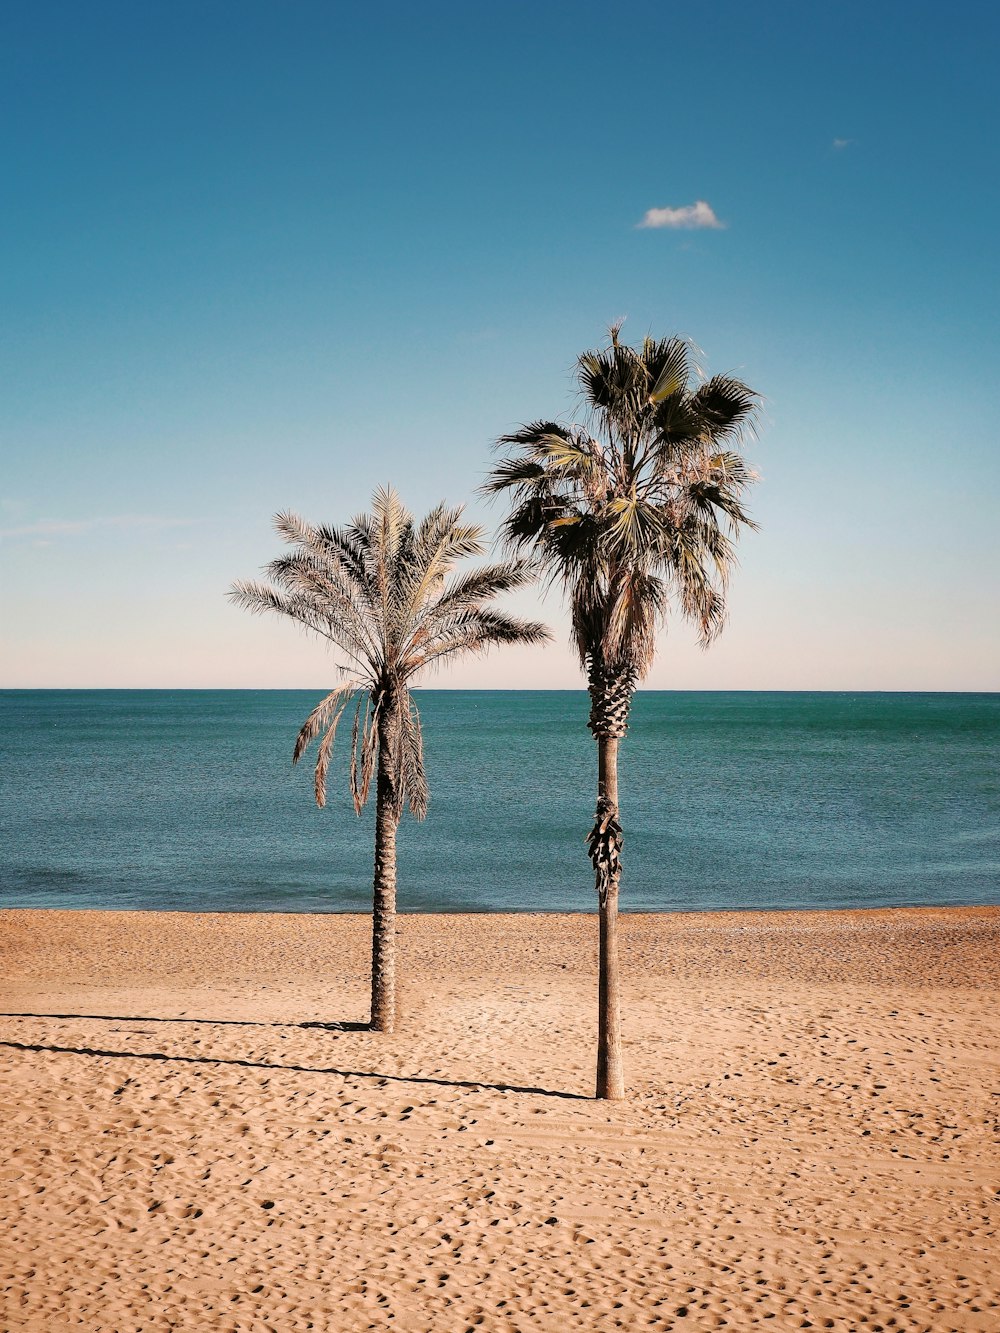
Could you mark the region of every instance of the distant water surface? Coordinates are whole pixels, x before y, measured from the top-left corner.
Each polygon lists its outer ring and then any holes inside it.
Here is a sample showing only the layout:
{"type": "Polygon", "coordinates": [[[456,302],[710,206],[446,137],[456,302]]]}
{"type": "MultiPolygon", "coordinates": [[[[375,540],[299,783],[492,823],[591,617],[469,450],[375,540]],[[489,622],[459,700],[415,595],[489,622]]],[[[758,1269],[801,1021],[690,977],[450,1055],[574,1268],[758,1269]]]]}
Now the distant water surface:
{"type": "MultiPolygon", "coordinates": [[[[642,692],[620,758],[626,861],[622,906],[636,910],[828,908],[904,904],[1000,904],[1000,694],[939,694],[642,692]]],[[[314,807],[309,763],[291,768],[290,752],[298,727],[321,693],[312,691],[0,691],[0,906],[240,911],[362,911],[370,908],[372,810],[358,820],[347,796],[348,718],[334,756],[327,809],[314,807]]],[[[427,691],[418,691],[432,803],[424,824],[406,817],[399,838],[401,911],[591,911],[595,899],[583,840],[593,817],[596,757],[584,692],[427,691]]]]}

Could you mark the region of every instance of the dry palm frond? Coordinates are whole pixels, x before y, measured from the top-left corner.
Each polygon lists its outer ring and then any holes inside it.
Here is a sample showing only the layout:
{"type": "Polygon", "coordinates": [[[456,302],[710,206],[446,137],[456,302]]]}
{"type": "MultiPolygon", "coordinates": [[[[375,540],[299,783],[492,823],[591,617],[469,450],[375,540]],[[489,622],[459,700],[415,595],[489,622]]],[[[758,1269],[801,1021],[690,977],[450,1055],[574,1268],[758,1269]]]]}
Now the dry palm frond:
{"type": "Polygon", "coordinates": [[[324,733],[320,746],[315,771],[315,796],[317,804],[321,807],[326,803],[326,777],[338,723],[351,694],[359,688],[359,682],[352,680],[334,688],[311,712],[299,732],[293,752],[293,763],[297,763],[309,745],[320,733],[324,733]]]}
{"type": "Polygon", "coordinates": [[[402,775],[400,790],[406,789],[411,810],[416,817],[422,819],[427,811],[429,796],[423,761],[422,731],[418,711],[411,698],[409,705],[403,712],[400,733],[400,753],[399,764],[402,775]]]}
{"type": "Polygon", "coordinates": [[[350,774],[350,785],[356,813],[360,813],[368,798],[378,754],[384,697],[378,690],[358,697],[352,732],[350,774]],[[364,720],[361,726],[362,707],[364,711],[364,720]]]}
{"type": "Polygon", "coordinates": [[[531,563],[522,559],[454,575],[457,563],[484,550],[482,528],[462,521],[462,509],[439,504],[417,525],[391,487],[374,492],[371,513],[355,516],[345,528],[312,525],[288,511],[275,516],[275,528],[292,550],[266,566],[271,583],[237,582],[228,594],[234,603],[254,612],[272,611],[290,618],[334,644],[345,680],[317,704],[299,731],[293,754],[294,763],[318,740],[315,780],[316,803],[323,806],[337,725],[353,694],[355,707],[350,750],[349,785],[355,808],[360,814],[378,770],[397,816],[406,804],[420,818],[426,812],[428,799],[419,717],[409,689],[420,670],[469,652],[482,652],[495,645],[539,642],[549,636],[543,625],[511,616],[489,605],[496,596],[521,586],[533,576],[531,563]]]}
{"type": "Polygon", "coordinates": [[[588,854],[594,867],[600,904],[606,905],[608,893],[612,883],[616,882],[620,874],[622,849],[624,840],[623,832],[616,807],[602,796],[598,802],[595,823],[585,840],[588,844],[588,854]]]}

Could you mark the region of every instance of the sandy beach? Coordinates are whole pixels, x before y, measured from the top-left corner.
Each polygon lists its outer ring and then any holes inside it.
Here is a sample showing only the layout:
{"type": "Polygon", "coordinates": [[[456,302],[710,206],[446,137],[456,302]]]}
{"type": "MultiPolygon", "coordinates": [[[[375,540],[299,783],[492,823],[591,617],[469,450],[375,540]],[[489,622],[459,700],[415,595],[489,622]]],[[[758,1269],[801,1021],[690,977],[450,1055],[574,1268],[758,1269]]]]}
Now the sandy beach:
{"type": "Polygon", "coordinates": [[[365,917],[30,911],[0,912],[0,1067],[4,1092],[0,1196],[0,1328],[43,1330],[294,1330],[749,1329],[994,1330],[1000,1326],[1000,908],[627,916],[623,922],[628,1103],[593,1101],[596,920],[580,916],[408,916],[399,920],[403,1021],[392,1037],[366,1032],[369,925],[365,917]]]}

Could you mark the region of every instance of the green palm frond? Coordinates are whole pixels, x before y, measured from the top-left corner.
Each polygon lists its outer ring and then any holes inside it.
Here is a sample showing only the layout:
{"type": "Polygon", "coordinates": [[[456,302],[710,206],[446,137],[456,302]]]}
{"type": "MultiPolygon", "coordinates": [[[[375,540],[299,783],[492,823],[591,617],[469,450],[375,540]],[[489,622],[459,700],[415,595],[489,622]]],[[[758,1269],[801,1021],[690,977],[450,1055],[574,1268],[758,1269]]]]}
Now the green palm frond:
{"type": "Polygon", "coordinates": [[[519,503],[502,524],[501,533],[506,544],[516,552],[534,545],[543,545],[550,525],[567,513],[566,507],[555,501],[550,502],[545,495],[533,495],[519,503]]]}
{"type": "Polygon", "coordinates": [[[494,467],[489,480],[481,488],[484,494],[497,493],[515,486],[526,484],[530,485],[542,479],[547,475],[545,466],[531,458],[513,458],[503,460],[494,467]]]}
{"type": "Polygon", "coordinates": [[[551,438],[556,439],[562,438],[567,442],[571,441],[573,434],[572,429],[550,420],[537,420],[522,427],[516,432],[499,437],[496,447],[511,446],[522,448],[529,453],[538,449],[541,441],[551,438]]]}
{"type": "Polygon", "coordinates": [[[650,375],[655,377],[649,395],[652,404],[658,404],[685,391],[690,373],[688,345],[680,338],[671,338],[649,348],[647,353],[650,375]]]}
{"type": "Polygon", "coordinates": [[[671,466],[684,457],[685,451],[699,445],[702,423],[688,395],[682,392],[676,393],[654,405],[649,416],[651,435],[650,452],[660,466],[671,466]]]}
{"type": "Polygon", "coordinates": [[[671,594],[681,614],[694,622],[704,643],[716,635],[724,622],[726,581],[736,558],[733,537],[743,528],[755,528],[743,500],[755,477],[737,447],[751,429],[759,395],[730,375],[718,375],[700,383],[690,343],[680,338],[645,339],[637,349],[622,342],[615,324],[604,347],[583,353],[577,360],[578,381],[590,429],[538,420],[500,438],[497,445],[508,452],[493,468],[482,490],[488,494],[509,493],[512,503],[500,532],[511,551],[533,555],[545,579],[561,583],[570,600],[574,642],[582,663],[607,666],[612,658],[640,679],[650,668],[656,628],[664,622],[671,594]]]}
{"type": "Polygon", "coordinates": [[[603,534],[610,554],[623,563],[630,565],[647,558],[648,553],[657,549],[662,534],[663,516],[659,507],[645,501],[636,494],[615,499],[607,508],[608,521],[603,534]]]}
{"type": "Polygon", "coordinates": [[[718,441],[738,435],[741,429],[749,425],[759,400],[758,395],[741,382],[727,375],[715,375],[692,394],[692,405],[697,415],[702,419],[705,437],[718,441]]]}
{"type": "Polygon", "coordinates": [[[730,487],[719,484],[713,480],[693,482],[686,490],[692,504],[707,518],[717,518],[717,514],[724,514],[734,527],[745,526],[753,530],[757,530],[757,525],[750,517],[743,506],[736,492],[730,487]]]}
{"type": "Polygon", "coordinates": [[[588,437],[581,433],[568,436],[561,434],[549,434],[539,439],[536,448],[538,453],[544,460],[547,472],[572,476],[586,470],[591,462],[591,455],[588,437]]]}

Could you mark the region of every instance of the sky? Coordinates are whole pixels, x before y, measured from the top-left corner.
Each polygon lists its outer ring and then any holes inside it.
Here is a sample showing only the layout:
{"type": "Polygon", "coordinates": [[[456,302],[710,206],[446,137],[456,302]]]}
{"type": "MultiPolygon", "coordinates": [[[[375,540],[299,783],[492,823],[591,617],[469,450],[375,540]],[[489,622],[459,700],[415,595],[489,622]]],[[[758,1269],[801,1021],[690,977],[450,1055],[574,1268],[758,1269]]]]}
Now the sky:
{"type": "MultiPolygon", "coordinates": [[[[763,396],[750,457],[760,476],[750,504],[761,531],[742,538],[725,634],[706,652],[677,615],[670,618],[648,686],[663,689],[1000,690],[997,101],[1000,7],[979,1],[650,3],[339,3],[335,0],[0,2],[0,686],[328,688],[336,678],[332,657],[288,620],[251,617],[226,602],[226,589],[280,553],[270,517],[288,507],[317,522],[341,523],[368,506],[374,487],[390,482],[418,515],[441,499],[462,503],[492,534],[503,513],[477,497],[497,436],[537,417],[574,417],[574,359],[624,316],[623,339],[682,334],[698,345],[706,372],[733,371],[763,396]]],[[[427,679],[434,687],[580,688],[559,596],[530,590],[509,604],[553,625],[550,647],[499,652],[427,679]]]]}

